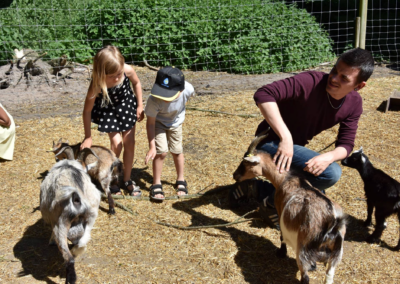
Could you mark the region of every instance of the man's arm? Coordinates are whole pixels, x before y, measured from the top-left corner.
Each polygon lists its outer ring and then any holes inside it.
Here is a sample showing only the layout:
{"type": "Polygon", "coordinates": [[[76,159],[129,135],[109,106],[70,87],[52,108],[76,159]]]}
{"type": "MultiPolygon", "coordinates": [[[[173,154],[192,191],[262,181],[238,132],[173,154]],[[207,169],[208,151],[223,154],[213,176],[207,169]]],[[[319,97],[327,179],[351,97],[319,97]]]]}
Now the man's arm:
{"type": "Polygon", "coordinates": [[[277,164],[277,169],[281,174],[284,170],[289,171],[292,160],[293,154],[293,140],[290,132],[283,120],[276,102],[266,102],[258,105],[259,108],[263,116],[268,123],[274,131],[280,138],[280,142],[276,153],[273,158],[273,161],[277,164]]]}
{"type": "Polygon", "coordinates": [[[344,147],[338,146],[340,147],[337,147],[332,151],[316,156],[308,161],[306,164],[307,166],[303,169],[307,171],[316,176],[318,176],[332,163],[343,159],[347,157],[347,151],[344,147]]]}

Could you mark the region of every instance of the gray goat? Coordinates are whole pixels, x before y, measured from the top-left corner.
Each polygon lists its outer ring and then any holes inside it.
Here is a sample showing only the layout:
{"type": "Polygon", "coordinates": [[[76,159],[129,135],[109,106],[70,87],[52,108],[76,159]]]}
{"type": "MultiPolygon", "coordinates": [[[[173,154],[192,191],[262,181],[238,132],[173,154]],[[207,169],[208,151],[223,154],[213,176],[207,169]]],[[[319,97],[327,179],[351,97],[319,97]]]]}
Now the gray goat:
{"type": "Polygon", "coordinates": [[[341,207],[315,188],[298,173],[290,171],[281,174],[276,170],[276,166],[269,153],[256,149],[257,144],[268,136],[264,133],[253,140],[246,153],[241,163],[233,175],[234,179],[238,182],[259,176],[263,176],[270,180],[276,189],[275,198],[275,206],[278,213],[281,231],[281,247],[277,252],[277,257],[286,257],[287,253],[286,243],[295,250],[297,264],[301,274],[301,284],[309,283],[308,271],[313,269],[318,261],[328,265],[324,284],[333,284],[334,270],[341,260],[343,251],[343,243],[346,230],[345,216],[341,207]]]}
{"type": "Polygon", "coordinates": [[[86,165],[83,161],[91,152],[90,149],[84,150],[78,158],[78,160],[63,160],[56,163],[49,172],[41,184],[40,201],[40,210],[45,223],[50,224],[52,228],[52,234],[50,240],[50,244],[56,244],[61,252],[66,263],[66,284],[72,284],[76,283],[75,258],[84,252],[87,244],[90,239],[90,234],[98,214],[98,210],[101,197],[99,191],[92,182],[86,171],[97,164],[86,165]],[[68,245],[69,239],[74,245],[70,252],[68,245]]]}
{"type": "MultiPolygon", "coordinates": [[[[96,166],[88,170],[88,174],[94,181],[99,183],[101,187],[107,196],[109,205],[109,209],[108,214],[115,214],[115,204],[109,188],[111,183],[117,183],[119,178],[123,173],[123,164],[115,155],[113,151],[104,147],[93,145],[91,148],[94,153],[98,156],[99,160],[96,166]]],[[[71,160],[76,159],[80,151],[80,143],[73,145],[69,145],[68,141],[63,143],[61,138],[57,143],[57,144],[53,142],[53,148],[52,152],[56,155],[56,160],[68,159],[71,160]]],[[[84,162],[87,164],[94,163],[97,159],[91,155],[89,155],[84,162]]]]}

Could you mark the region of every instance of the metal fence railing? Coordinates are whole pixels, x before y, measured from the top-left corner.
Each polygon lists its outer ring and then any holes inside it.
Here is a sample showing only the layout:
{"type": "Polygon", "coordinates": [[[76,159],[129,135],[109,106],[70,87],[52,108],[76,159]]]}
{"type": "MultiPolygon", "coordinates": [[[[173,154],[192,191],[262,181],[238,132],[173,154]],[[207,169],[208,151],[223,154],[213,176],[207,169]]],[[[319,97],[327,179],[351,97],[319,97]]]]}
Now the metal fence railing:
{"type": "MultiPolygon", "coordinates": [[[[169,64],[194,70],[214,70],[238,73],[263,73],[304,69],[325,61],[354,46],[355,28],[355,19],[359,13],[359,0],[241,0],[173,0],[163,1],[131,0],[127,1],[115,0],[7,0],[0,3],[0,65],[8,64],[15,56],[15,49],[33,49],[39,53],[47,52],[45,59],[50,60],[65,55],[72,61],[86,64],[100,47],[106,44],[113,44],[118,46],[129,63],[137,64],[146,59],[152,65],[160,66],[169,64]]],[[[399,44],[400,30],[398,18],[399,8],[396,0],[385,0],[375,1],[369,0],[368,5],[368,12],[366,38],[366,49],[371,50],[376,60],[392,63],[393,68],[399,68],[399,44]]]]}

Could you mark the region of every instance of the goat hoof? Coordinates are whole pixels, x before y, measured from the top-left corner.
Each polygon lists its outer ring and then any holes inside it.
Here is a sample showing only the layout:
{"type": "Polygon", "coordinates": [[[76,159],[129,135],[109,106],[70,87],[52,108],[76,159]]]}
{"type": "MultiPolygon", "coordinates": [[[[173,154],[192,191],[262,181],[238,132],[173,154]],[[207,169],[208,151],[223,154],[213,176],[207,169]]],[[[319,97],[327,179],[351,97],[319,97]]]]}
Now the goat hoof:
{"type": "Polygon", "coordinates": [[[108,212],[109,215],[115,215],[115,213],[116,213],[114,208],[110,208],[108,212]]]}

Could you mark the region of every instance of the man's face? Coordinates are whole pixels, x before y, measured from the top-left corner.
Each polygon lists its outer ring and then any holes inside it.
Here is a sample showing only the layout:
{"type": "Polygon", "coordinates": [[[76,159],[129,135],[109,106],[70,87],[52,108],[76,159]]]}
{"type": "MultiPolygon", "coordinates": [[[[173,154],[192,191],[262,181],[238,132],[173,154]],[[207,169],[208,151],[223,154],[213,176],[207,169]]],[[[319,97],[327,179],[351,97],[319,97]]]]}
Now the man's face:
{"type": "Polygon", "coordinates": [[[365,82],[358,83],[357,79],[360,69],[351,67],[346,64],[339,59],[332,69],[329,75],[326,90],[334,99],[338,100],[343,98],[349,93],[355,89],[359,90],[365,86],[365,82]]]}

